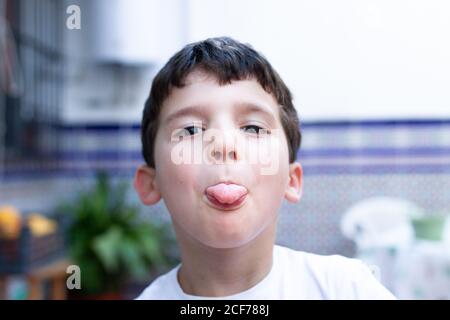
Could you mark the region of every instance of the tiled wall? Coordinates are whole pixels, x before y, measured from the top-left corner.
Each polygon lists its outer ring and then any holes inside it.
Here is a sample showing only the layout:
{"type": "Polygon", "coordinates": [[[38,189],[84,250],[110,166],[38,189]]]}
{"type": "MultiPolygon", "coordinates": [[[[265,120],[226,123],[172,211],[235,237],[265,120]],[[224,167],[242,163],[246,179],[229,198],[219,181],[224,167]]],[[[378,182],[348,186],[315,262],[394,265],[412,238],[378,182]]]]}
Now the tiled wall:
{"type": "MultiPolygon", "coordinates": [[[[283,203],[280,214],[277,242],[294,248],[322,254],[341,254],[352,256],[355,251],[354,245],[342,236],[339,229],[340,218],[349,207],[359,201],[372,196],[390,196],[403,198],[415,202],[431,214],[450,210],[450,121],[426,121],[390,122],[377,122],[341,123],[330,124],[310,123],[303,126],[304,142],[298,158],[303,165],[305,174],[303,198],[299,204],[283,203]]],[[[5,172],[0,188],[0,202],[9,202],[28,210],[48,210],[56,201],[73,196],[76,191],[88,185],[93,172],[97,168],[109,168],[111,172],[130,181],[134,170],[141,162],[138,126],[119,128],[114,126],[102,127],[91,126],[82,128],[62,128],[60,133],[65,143],[57,157],[58,169],[53,168],[47,172],[35,172],[31,169],[15,168],[5,172]]],[[[169,219],[165,206],[161,203],[156,206],[142,209],[145,216],[169,219]]],[[[131,189],[130,198],[134,201],[138,201],[131,189]]]]}

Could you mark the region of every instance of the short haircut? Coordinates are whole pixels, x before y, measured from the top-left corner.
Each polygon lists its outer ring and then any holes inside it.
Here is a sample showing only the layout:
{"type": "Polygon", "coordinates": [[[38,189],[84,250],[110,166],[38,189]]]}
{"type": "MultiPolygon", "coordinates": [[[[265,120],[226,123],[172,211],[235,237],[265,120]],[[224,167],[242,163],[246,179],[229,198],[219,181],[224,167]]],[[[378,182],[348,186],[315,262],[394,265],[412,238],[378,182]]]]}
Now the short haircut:
{"type": "Polygon", "coordinates": [[[159,124],[159,116],[164,102],[170,94],[173,87],[182,88],[185,84],[185,78],[194,71],[201,71],[215,78],[220,85],[230,84],[232,81],[254,79],[261,85],[264,90],[272,95],[279,105],[280,118],[288,143],[290,163],[294,162],[301,143],[301,135],[299,119],[295,108],[293,104],[291,92],[265,57],[253,49],[250,45],[242,43],[228,37],[217,37],[189,44],[173,55],[153,79],[149,96],[145,103],[141,127],[142,151],[146,163],[151,167],[155,168],[154,153],[154,146],[159,124]]]}

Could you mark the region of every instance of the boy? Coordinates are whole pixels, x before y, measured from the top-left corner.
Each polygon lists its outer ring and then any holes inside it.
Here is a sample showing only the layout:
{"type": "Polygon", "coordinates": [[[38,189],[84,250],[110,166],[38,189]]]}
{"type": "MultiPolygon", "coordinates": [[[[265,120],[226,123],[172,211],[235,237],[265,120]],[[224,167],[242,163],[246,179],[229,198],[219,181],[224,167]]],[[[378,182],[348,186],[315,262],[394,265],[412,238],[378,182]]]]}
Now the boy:
{"type": "Polygon", "coordinates": [[[265,58],[249,46],[226,37],[209,39],[188,45],[173,56],[154,78],[150,94],[145,106],[142,123],[143,155],[147,164],[137,169],[134,185],[141,200],[145,205],[152,205],[163,199],[171,217],[181,254],[181,264],[149,285],[137,299],[205,299],[210,298],[243,299],[392,299],[392,294],[379,284],[368,269],[359,261],[338,256],[319,256],[274,245],[278,212],[283,198],[295,203],[301,199],[303,173],[301,165],[295,161],[301,140],[299,121],[289,90],[265,58]]]}

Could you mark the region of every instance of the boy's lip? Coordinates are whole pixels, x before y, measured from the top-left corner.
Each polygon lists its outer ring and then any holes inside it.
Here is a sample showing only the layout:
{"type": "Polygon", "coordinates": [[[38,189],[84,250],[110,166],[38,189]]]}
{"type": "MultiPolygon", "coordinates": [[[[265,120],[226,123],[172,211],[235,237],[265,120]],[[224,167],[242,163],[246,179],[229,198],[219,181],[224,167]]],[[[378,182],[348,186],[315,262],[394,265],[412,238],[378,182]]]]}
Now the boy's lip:
{"type": "Polygon", "coordinates": [[[234,182],[230,180],[222,180],[206,188],[204,192],[204,196],[205,200],[208,204],[214,208],[225,211],[229,211],[238,209],[244,205],[248,193],[248,189],[244,186],[238,183],[234,182]],[[245,193],[232,203],[224,203],[220,202],[215,198],[207,193],[207,190],[209,187],[218,185],[220,184],[233,184],[246,189],[245,193]]]}
{"type": "Polygon", "coordinates": [[[247,194],[246,194],[241,197],[236,201],[230,204],[223,204],[219,202],[215,199],[205,194],[206,202],[211,206],[216,209],[218,209],[224,211],[229,211],[236,210],[243,206],[247,196],[247,194]]]}

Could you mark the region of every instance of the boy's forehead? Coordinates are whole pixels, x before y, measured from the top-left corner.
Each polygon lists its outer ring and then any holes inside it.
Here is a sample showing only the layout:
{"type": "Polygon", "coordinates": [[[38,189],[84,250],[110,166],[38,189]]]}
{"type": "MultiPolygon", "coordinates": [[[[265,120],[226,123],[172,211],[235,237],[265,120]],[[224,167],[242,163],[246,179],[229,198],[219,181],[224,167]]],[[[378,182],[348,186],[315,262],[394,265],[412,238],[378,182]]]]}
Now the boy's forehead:
{"type": "Polygon", "coordinates": [[[220,84],[218,79],[213,75],[199,71],[193,71],[186,77],[182,87],[173,87],[164,104],[162,113],[169,116],[178,109],[196,107],[207,107],[209,106],[213,109],[222,103],[227,103],[240,106],[247,105],[256,107],[252,109],[259,108],[268,113],[278,114],[279,106],[272,94],[266,92],[255,78],[232,81],[232,83],[220,84]]]}
{"type": "Polygon", "coordinates": [[[276,102],[273,96],[265,91],[258,81],[254,76],[237,80],[232,80],[229,82],[224,83],[220,83],[219,77],[212,73],[206,71],[198,70],[194,70],[187,75],[183,82],[183,87],[174,89],[182,89],[198,85],[203,85],[217,87],[222,87],[222,88],[238,84],[246,84],[248,89],[257,89],[251,91],[259,91],[259,92],[270,96],[276,102]]]}
{"type": "Polygon", "coordinates": [[[203,71],[199,70],[195,70],[191,72],[185,77],[185,78],[183,82],[185,86],[188,86],[199,82],[203,82],[207,81],[211,82],[215,82],[219,84],[218,78],[214,75],[210,73],[203,71]]]}

